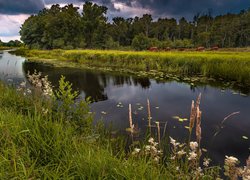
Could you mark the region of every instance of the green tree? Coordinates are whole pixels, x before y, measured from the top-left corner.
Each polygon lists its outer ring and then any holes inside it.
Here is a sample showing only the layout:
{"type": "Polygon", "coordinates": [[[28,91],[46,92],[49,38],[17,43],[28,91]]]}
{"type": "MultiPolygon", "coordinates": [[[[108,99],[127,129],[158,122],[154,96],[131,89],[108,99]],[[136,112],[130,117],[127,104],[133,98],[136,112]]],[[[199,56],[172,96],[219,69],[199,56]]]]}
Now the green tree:
{"type": "Polygon", "coordinates": [[[103,6],[100,6],[91,2],[86,2],[83,6],[82,20],[84,36],[86,41],[86,44],[88,48],[93,48],[95,44],[99,44],[97,41],[105,42],[104,38],[105,36],[105,31],[107,19],[105,16],[107,12],[107,7],[103,6]]]}

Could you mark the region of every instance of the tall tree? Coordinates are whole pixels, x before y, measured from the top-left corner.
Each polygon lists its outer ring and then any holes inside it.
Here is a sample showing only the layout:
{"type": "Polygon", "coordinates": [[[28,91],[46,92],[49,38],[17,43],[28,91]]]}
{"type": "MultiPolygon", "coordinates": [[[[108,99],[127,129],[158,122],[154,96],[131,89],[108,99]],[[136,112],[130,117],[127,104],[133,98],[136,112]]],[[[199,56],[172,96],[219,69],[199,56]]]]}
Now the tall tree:
{"type": "Polygon", "coordinates": [[[107,19],[105,15],[106,15],[107,11],[107,7],[103,6],[100,6],[91,2],[86,2],[83,6],[82,20],[83,28],[84,35],[86,42],[88,48],[92,48],[95,44],[96,43],[98,44],[97,40],[102,41],[103,41],[104,37],[105,37],[105,33],[104,29],[106,26],[107,19]],[[97,38],[101,38],[102,39],[97,39],[97,38]]]}

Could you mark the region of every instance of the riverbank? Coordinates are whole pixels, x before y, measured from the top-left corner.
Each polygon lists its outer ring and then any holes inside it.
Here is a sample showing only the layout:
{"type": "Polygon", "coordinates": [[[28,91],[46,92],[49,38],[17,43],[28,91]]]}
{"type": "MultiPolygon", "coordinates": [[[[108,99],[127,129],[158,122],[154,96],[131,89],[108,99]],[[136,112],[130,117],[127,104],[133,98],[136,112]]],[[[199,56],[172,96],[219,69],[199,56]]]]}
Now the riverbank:
{"type": "Polygon", "coordinates": [[[0,51],[12,49],[13,48],[7,47],[0,46],[0,51]]]}
{"type": "MultiPolygon", "coordinates": [[[[58,66],[70,66],[90,68],[106,70],[123,71],[142,75],[154,76],[160,79],[162,78],[175,77],[185,79],[194,77],[212,79],[223,81],[228,81],[249,86],[250,84],[250,52],[231,51],[197,52],[180,52],[176,51],[170,52],[137,52],[133,51],[91,50],[53,50],[49,51],[43,50],[35,50],[19,49],[14,53],[28,57],[29,60],[34,61],[48,63],[58,66]]],[[[188,80],[192,82],[192,79],[188,80]]]]}

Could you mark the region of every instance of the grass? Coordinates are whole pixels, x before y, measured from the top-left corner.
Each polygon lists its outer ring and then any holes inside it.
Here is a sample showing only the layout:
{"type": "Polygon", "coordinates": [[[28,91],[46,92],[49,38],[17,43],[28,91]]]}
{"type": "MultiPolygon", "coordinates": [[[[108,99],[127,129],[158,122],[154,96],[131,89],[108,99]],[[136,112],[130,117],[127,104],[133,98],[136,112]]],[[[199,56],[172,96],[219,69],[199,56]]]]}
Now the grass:
{"type": "Polygon", "coordinates": [[[0,51],[2,50],[6,50],[11,49],[13,48],[8,47],[0,46],[0,51]]]}
{"type": "MultiPolygon", "coordinates": [[[[15,88],[7,87],[0,82],[0,179],[181,179],[215,179],[220,176],[219,167],[204,167],[202,173],[199,171],[199,159],[188,160],[188,156],[177,156],[178,152],[184,149],[189,149],[189,146],[181,144],[172,139],[171,140],[173,147],[169,147],[168,139],[162,139],[160,144],[156,143],[152,138],[144,142],[133,142],[136,144],[128,144],[128,141],[119,135],[114,137],[109,130],[103,128],[103,124],[92,125],[92,116],[89,112],[88,101],[75,102],[76,93],[72,91],[70,84],[62,77],[59,83],[59,87],[50,98],[41,94],[40,88],[33,88],[30,94],[24,93],[27,89],[18,88],[18,93],[15,88]],[[135,147],[141,148],[140,152],[134,153],[135,147]],[[128,145],[130,146],[129,151],[124,147],[128,145]],[[158,160],[154,161],[157,156],[158,160]],[[170,158],[174,155],[174,159],[170,158]]],[[[49,86],[45,79],[38,79],[39,75],[35,74],[30,82],[49,86]]],[[[235,173],[238,167],[228,164],[228,173],[235,173]]],[[[199,97],[195,105],[192,106],[192,117],[196,116],[195,108],[199,108],[199,97]]],[[[197,147],[191,151],[194,154],[201,151],[197,147]]],[[[45,88],[41,90],[47,92],[45,88]]]]}
{"type": "Polygon", "coordinates": [[[130,51],[102,50],[53,50],[49,51],[45,50],[25,50],[21,49],[15,52],[28,57],[34,61],[40,61],[55,64],[62,62],[75,62],[82,66],[88,67],[105,68],[118,71],[125,69],[129,71],[136,72],[142,71],[146,73],[155,71],[158,76],[161,73],[189,77],[196,76],[200,76],[204,77],[230,81],[235,81],[238,83],[249,85],[250,83],[250,52],[233,51],[199,52],[192,51],[188,52],[180,52],[176,51],[168,52],[150,52],[146,51],[142,52],[130,51]]]}

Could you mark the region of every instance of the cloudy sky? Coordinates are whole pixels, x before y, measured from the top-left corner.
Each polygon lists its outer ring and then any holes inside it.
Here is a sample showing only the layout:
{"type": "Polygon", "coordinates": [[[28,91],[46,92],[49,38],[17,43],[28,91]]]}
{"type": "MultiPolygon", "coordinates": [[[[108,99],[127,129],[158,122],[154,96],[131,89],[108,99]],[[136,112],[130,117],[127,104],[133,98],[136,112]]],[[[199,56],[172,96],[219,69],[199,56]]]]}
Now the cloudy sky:
{"type": "MultiPolygon", "coordinates": [[[[191,20],[194,14],[201,12],[205,12],[209,9],[213,10],[212,11],[213,15],[222,14],[229,12],[233,13],[238,12],[243,9],[250,8],[250,0],[93,0],[93,2],[103,5],[107,6],[109,8],[108,17],[113,17],[118,16],[129,17],[140,16],[143,14],[148,13],[152,14],[154,18],[163,17],[173,17],[178,19],[183,16],[191,20]]],[[[71,3],[81,8],[85,0],[0,0],[0,39],[5,42],[13,39],[20,39],[19,34],[19,30],[21,25],[31,14],[35,14],[40,10],[44,8],[49,8],[53,4],[61,4],[62,6],[71,3]]]]}

